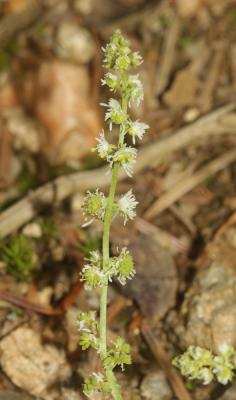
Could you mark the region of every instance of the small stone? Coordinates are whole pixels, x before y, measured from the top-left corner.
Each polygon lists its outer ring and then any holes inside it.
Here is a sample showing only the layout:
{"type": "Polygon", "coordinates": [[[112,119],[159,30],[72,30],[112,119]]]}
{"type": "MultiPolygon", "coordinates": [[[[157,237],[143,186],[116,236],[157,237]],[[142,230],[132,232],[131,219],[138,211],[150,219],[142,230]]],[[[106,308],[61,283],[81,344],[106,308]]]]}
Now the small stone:
{"type": "Polygon", "coordinates": [[[199,9],[203,2],[203,0],[177,0],[177,8],[180,15],[182,17],[190,18],[196,16],[197,13],[199,9]]]}
{"type": "Polygon", "coordinates": [[[57,33],[56,42],[56,51],[59,56],[64,59],[71,61],[78,62],[83,64],[89,62],[93,57],[95,53],[95,44],[92,36],[88,30],[79,26],[75,23],[70,22],[66,22],[59,26],[57,33]]]}
{"type": "Polygon", "coordinates": [[[7,376],[11,379],[14,384],[29,393],[37,397],[44,398],[48,388],[61,378],[64,374],[66,369],[68,369],[64,352],[51,345],[42,345],[41,341],[41,337],[39,333],[27,327],[20,327],[2,339],[0,343],[0,363],[1,367],[7,376]]]}
{"type": "Polygon", "coordinates": [[[161,370],[159,370],[148,373],[143,380],[141,386],[141,391],[142,395],[145,400],[172,400],[173,396],[173,395],[169,386],[167,382],[167,380],[164,374],[161,370]]]}
{"type": "Polygon", "coordinates": [[[36,238],[40,238],[42,235],[42,230],[41,226],[37,223],[33,222],[34,223],[30,223],[25,226],[22,231],[23,234],[29,237],[36,238]]]}
{"type": "Polygon", "coordinates": [[[235,308],[236,304],[235,293],[236,278],[235,263],[236,250],[229,239],[230,230],[228,229],[223,236],[215,240],[211,246],[211,250],[208,252],[203,264],[196,275],[192,286],[188,291],[182,306],[181,312],[184,320],[184,332],[179,338],[184,349],[190,345],[194,345],[210,349],[215,353],[219,352],[219,348],[224,342],[236,348],[236,338],[235,334],[236,328],[236,315],[235,308]]]}
{"type": "Polygon", "coordinates": [[[45,286],[43,289],[35,293],[34,297],[33,295],[33,300],[35,303],[39,303],[41,305],[50,305],[53,294],[53,288],[50,286],[45,286]]]}
{"type": "Polygon", "coordinates": [[[82,398],[79,393],[71,389],[65,388],[63,388],[62,391],[61,400],[82,400],[82,398]]]}
{"type": "Polygon", "coordinates": [[[88,15],[92,13],[94,4],[94,0],[75,0],[74,2],[74,6],[77,12],[82,13],[84,15],[88,15]]]}
{"type": "Polygon", "coordinates": [[[21,109],[11,109],[7,116],[7,126],[9,130],[13,137],[13,144],[16,149],[19,150],[25,149],[32,153],[38,152],[40,148],[40,137],[42,134],[42,128],[38,124],[38,123],[31,118],[26,115],[21,109]]]}
{"type": "Polygon", "coordinates": [[[200,113],[200,111],[196,108],[190,108],[185,112],[184,117],[184,121],[189,123],[194,121],[199,117],[200,113]]]}
{"type": "Polygon", "coordinates": [[[54,245],[56,246],[52,246],[51,250],[51,254],[54,261],[59,262],[63,260],[65,254],[63,246],[59,245],[54,245]]]}
{"type": "Polygon", "coordinates": [[[71,200],[71,208],[72,212],[77,212],[82,210],[82,206],[84,202],[84,196],[81,195],[81,193],[74,193],[76,194],[72,195],[71,200]]]}
{"type": "Polygon", "coordinates": [[[227,305],[219,310],[213,318],[212,321],[212,325],[211,329],[212,333],[213,345],[215,352],[219,352],[220,347],[224,343],[231,345],[236,349],[236,339],[235,335],[236,329],[236,312],[235,303],[231,305],[227,305]]]}
{"type": "MultiPolygon", "coordinates": [[[[33,89],[31,94],[24,100],[41,123],[45,128],[45,134],[41,139],[41,150],[51,164],[55,165],[79,160],[91,153],[91,147],[95,146],[97,134],[101,128],[101,120],[99,116],[97,105],[91,104],[90,77],[86,66],[80,66],[60,60],[55,60],[48,62],[43,62],[40,66],[38,71],[27,77],[33,89]],[[37,87],[37,97],[33,96],[37,87]],[[47,93],[47,101],[45,101],[45,93],[47,93]]],[[[22,97],[25,91],[22,88],[22,97]]]]}

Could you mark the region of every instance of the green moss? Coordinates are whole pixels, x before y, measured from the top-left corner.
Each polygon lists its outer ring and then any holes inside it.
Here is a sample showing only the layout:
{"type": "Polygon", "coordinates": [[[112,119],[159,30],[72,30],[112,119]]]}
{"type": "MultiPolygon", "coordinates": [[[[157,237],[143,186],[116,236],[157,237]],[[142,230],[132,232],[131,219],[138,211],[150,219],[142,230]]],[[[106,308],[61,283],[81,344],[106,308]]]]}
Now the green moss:
{"type": "Polygon", "coordinates": [[[56,221],[53,217],[47,217],[46,219],[45,217],[41,224],[42,231],[42,235],[43,239],[47,241],[50,239],[57,237],[58,231],[58,227],[56,221]]]}
{"type": "Polygon", "coordinates": [[[168,28],[170,26],[171,22],[166,15],[165,16],[164,14],[160,16],[159,19],[162,29],[164,30],[168,28]]]}
{"type": "Polygon", "coordinates": [[[33,253],[31,240],[27,237],[21,234],[14,237],[6,241],[3,241],[0,243],[1,259],[6,263],[7,271],[19,281],[23,281],[31,279],[35,271],[36,266],[33,257],[33,253]]]}
{"type": "Polygon", "coordinates": [[[183,28],[183,29],[180,35],[178,42],[179,47],[183,49],[187,48],[192,42],[192,39],[189,33],[186,28],[183,28]]]}
{"type": "Polygon", "coordinates": [[[231,23],[235,23],[236,21],[236,8],[233,8],[228,11],[228,16],[229,20],[231,23]]]}
{"type": "Polygon", "coordinates": [[[36,176],[31,173],[26,165],[24,165],[17,179],[16,185],[18,189],[21,193],[25,193],[29,190],[38,188],[39,182],[36,176]]]}
{"type": "Polygon", "coordinates": [[[16,40],[14,39],[10,41],[9,41],[5,47],[0,49],[0,70],[6,70],[10,68],[11,64],[12,57],[17,53],[18,49],[18,44],[16,40]]]}

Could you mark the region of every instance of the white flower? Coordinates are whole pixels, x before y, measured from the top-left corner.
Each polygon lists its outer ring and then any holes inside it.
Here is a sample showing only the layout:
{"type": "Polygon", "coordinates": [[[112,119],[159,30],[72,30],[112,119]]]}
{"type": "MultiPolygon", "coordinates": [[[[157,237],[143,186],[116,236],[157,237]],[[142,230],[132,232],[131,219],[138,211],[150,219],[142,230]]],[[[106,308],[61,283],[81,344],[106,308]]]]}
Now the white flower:
{"type": "Polygon", "coordinates": [[[229,343],[223,342],[219,347],[219,352],[224,355],[230,353],[232,353],[234,349],[233,348],[233,347],[228,344],[229,343]]]}
{"type": "Polygon", "coordinates": [[[89,290],[96,287],[104,287],[107,283],[107,277],[105,273],[98,267],[97,267],[92,264],[85,264],[81,272],[81,281],[85,281],[85,286],[84,286],[86,290],[89,290]]]}
{"type": "Polygon", "coordinates": [[[132,220],[136,215],[135,209],[138,203],[135,198],[135,197],[132,192],[132,190],[129,190],[128,192],[119,199],[119,204],[120,212],[124,218],[124,224],[126,224],[129,219],[132,220]]]}
{"type": "Polygon", "coordinates": [[[200,371],[199,370],[198,379],[202,380],[204,385],[207,385],[213,380],[214,376],[210,369],[206,367],[202,367],[200,371]]]}
{"type": "Polygon", "coordinates": [[[233,376],[233,372],[232,369],[226,366],[222,365],[217,365],[213,370],[213,371],[216,375],[218,382],[224,385],[225,385],[232,380],[233,376]]]}
{"type": "Polygon", "coordinates": [[[128,134],[132,136],[133,144],[135,144],[135,140],[137,136],[140,141],[143,137],[145,133],[145,131],[150,127],[146,124],[138,121],[131,121],[129,124],[128,134]]]}
{"type": "Polygon", "coordinates": [[[188,351],[191,356],[194,359],[192,360],[197,360],[201,359],[202,356],[204,352],[204,349],[198,346],[189,346],[189,347],[188,351]]]}
{"type": "Polygon", "coordinates": [[[131,65],[135,67],[141,65],[143,61],[142,58],[142,56],[138,53],[140,52],[133,52],[131,56],[131,65]]]}
{"type": "Polygon", "coordinates": [[[119,162],[122,166],[124,170],[129,177],[132,177],[133,171],[133,167],[136,161],[137,154],[137,150],[135,148],[131,147],[123,146],[123,147],[116,151],[114,154],[110,163],[111,167],[113,164],[113,162],[119,162]]]}
{"type": "Polygon", "coordinates": [[[93,265],[98,266],[100,267],[101,265],[101,259],[102,261],[101,253],[97,250],[95,250],[90,252],[90,257],[88,259],[93,265]]]}
{"type": "Polygon", "coordinates": [[[82,331],[90,333],[90,330],[87,326],[87,324],[85,320],[79,320],[77,323],[77,324],[78,329],[81,333],[82,331]]]}
{"type": "Polygon", "coordinates": [[[107,85],[108,86],[110,90],[115,92],[118,89],[119,85],[119,79],[116,75],[109,72],[105,74],[104,79],[101,79],[102,86],[105,85],[107,85]]]}
{"type": "Polygon", "coordinates": [[[109,143],[105,138],[104,130],[102,130],[102,131],[97,139],[98,143],[96,147],[97,152],[100,157],[100,158],[105,159],[108,157],[111,145],[109,143]]]}
{"type": "Polygon", "coordinates": [[[123,111],[121,107],[121,104],[116,100],[112,98],[111,98],[108,103],[109,104],[101,103],[102,106],[108,107],[108,109],[105,115],[105,121],[109,120],[109,129],[112,130],[112,123],[120,125],[121,124],[126,121],[127,117],[127,116],[123,111]]]}
{"type": "Polygon", "coordinates": [[[138,73],[137,75],[130,75],[128,78],[127,88],[129,93],[130,100],[136,103],[137,105],[138,106],[143,99],[144,97],[143,89],[143,85],[139,78],[139,77],[138,73]]]}
{"type": "Polygon", "coordinates": [[[92,374],[95,378],[97,382],[98,383],[102,383],[104,380],[104,375],[101,373],[92,373],[92,374]]]}

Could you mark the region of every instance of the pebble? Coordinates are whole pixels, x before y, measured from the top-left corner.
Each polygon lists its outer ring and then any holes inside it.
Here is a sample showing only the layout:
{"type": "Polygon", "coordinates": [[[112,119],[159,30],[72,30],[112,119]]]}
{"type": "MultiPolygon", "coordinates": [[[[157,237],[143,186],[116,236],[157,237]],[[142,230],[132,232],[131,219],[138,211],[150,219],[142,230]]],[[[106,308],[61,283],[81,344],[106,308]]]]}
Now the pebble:
{"type": "Polygon", "coordinates": [[[36,238],[41,238],[42,234],[42,229],[40,225],[37,223],[33,222],[28,224],[23,228],[22,232],[23,234],[29,237],[36,238]]]}
{"type": "Polygon", "coordinates": [[[42,129],[36,121],[25,114],[24,111],[19,108],[14,108],[9,111],[7,117],[7,126],[13,138],[13,144],[15,149],[20,150],[27,150],[32,153],[37,153],[40,149],[40,137],[42,134],[42,129]]]}
{"type": "Polygon", "coordinates": [[[2,339],[0,343],[0,365],[4,372],[16,386],[37,397],[44,398],[48,388],[57,381],[66,378],[65,374],[69,376],[70,373],[68,364],[67,364],[64,352],[51,345],[42,345],[41,341],[41,337],[39,333],[27,327],[20,327],[7,336],[2,339]]]}
{"type": "Polygon", "coordinates": [[[142,382],[141,387],[141,393],[144,399],[147,400],[172,400],[173,396],[173,395],[169,386],[166,378],[164,374],[161,370],[157,370],[151,372],[146,375],[142,382]]]}
{"type": "Polygon", "coordinates": [[[82,64],[87,63],[92,59],[94,55],[96,50],[94,41],[92,36],[88,30],[79,26],[75,23],[70,22],[66,22],[59,26],[56,37],[56,51],[59,57],[73,62],[77,62],[82,64]]]}
{"type": "Polygon", "coordinates": [[[197,280],[199,287],[193,293],[194,288],[190,289],[185,302],[182,308],[183,313],[187,312],[187,325],[182,339],[186,340],[184,346],[187,346],[192,344],[211,349],[216,353],[218,352],[220,347],[224,342],[236,347],[236,338],[235,334],[236,328],[236,303],[235,294],[236,276],[233,270],[226,267],[223,263],[216,260],[206,269],[199,273],[197,280]]]}

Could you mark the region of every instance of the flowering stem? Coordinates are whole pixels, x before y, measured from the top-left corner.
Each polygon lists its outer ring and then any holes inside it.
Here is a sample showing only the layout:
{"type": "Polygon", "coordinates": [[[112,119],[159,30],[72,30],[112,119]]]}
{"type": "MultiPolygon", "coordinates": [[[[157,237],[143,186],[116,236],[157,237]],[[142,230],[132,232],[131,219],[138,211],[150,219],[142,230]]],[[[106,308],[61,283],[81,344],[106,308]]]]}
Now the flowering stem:
{"type": "Polygon", "coordinates": [[[111,131],[113,124],[120,127],[120,131],[117,146],[106,140],[104,129],[99,135],[96,150],[100,158],[106,160],[112,169],[111,181],[108,198],[98,189],[93,193],[88,190],[83,207],[84,211],[92,218],[89,223],[95,218],[103,222],[103,233],[102,256],[98,250],[92,251],[83,268],[81,275],[87,289],[101,288],[100,307],[100,320],[98,324],[94,312],[80,313],[78,320],[78,327],[81,334],[80,341],[83,351],[91,347],[97,350],[101,360],[103,373],[92,373],[85,381],[83,387],[84,394],[89,397],[94,393],[110,393],[114,400],[122,400],[121,390],[113,371],[116,366],[123,368],[124,364],[131,364],[130,347],[121,336],[117,336],[115,341],[107,347],[107,301],[108,285],[114,277],[123,285],[134,276],[135,270],[132,256],[125,246],[118,256],[110,256],[109,248],[111,223],[115,216],[120,215],[124,220],[124,224],[135,217],[135,208],[138,203],[131,189],[119,198],[115,199],[118,176],[121,166],[130,178],[133,172],[133,166],[136,161],[137,150],[125,142],[125,136],[131,136],[134,145],[136,137],[141,140],[148,125],[137,120],[133,122],[128,113],[128,108],[133,103],[139,104],[143,99],[143,87],[137,75],[128,74],[128,69],[141,65],[142,59],[138,52],[132,52],[128,42],[118,29],[112,36],[110,41],[103,50],[105,54],[104,61],[104,66],[108,71],[102,80],[102,85],[107,85],[111,91],[121,93],[121,102],[113,98],[109,99],[108,104],[100,104],[106,107],[105,119],[108,123],[111,131]]]}
{"type": "MultiPolygon", "coordinates": [[[[112,211],[116,189],[117,184],[117,180],[120,167],[120,163],[114,163],[112,170],[112,175],[110,188],[107,203],[104,220],[103,229],[103,241],[102,248],[103,266],[103,270],[106,270],[109,264],[109,260],[110,256],[109,251],[109,245],[110,231],[112,216],[112,211]]],[[[107,301],[108,281],[107,285],[103,287],[101,291],[100,306],[100,322],[99,326],[100,340],[100,347],[101,357],[103,360],[106,356],[107,352],[106,324],[107,326],[107,301]]],[[[115,377],[111,369],[110,371],[106,371],[106,375],[107,379],[110,384],[112,392],[113,398],[116,400],[122,400],[122,398],[119,385],[117,385],[115,377]]],[[[119,147],[124,143],[124,135],[125,131],[123,126],[121,126],[119,138],[119,147]]],[[[127,111],[127,100],[125,96],[122,96],[122,111],[126,113],[127,111]]]]}

